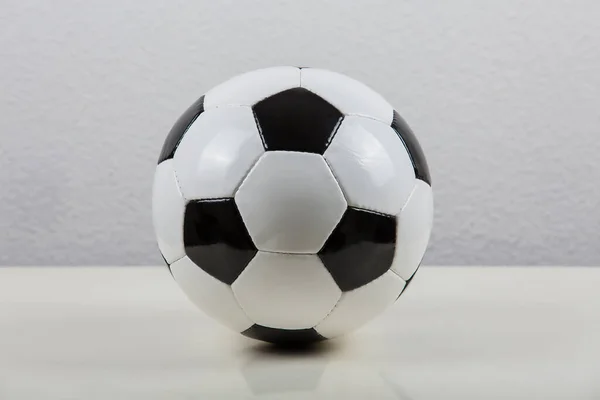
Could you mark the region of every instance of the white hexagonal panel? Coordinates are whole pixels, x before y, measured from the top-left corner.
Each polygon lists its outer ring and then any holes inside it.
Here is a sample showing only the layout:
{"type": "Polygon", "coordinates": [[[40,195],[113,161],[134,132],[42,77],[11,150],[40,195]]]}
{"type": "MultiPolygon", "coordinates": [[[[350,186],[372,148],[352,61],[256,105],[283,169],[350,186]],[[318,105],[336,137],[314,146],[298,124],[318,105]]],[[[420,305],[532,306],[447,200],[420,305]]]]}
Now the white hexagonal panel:
{"type": "Polygon", "coordinates": [[[204,101],[204,106],[205,110],[215,107],[237,105],[251,106],[263,99],[271,95],[287,89],[298,87],[300,83],[300,70],[295,67],[281,66],[283,67],[273,67],[252,71],[238,75],[211,89],[206,95],[204,101]]]}
{"type": "Polygon", "coordinates": [[[416,185],[407,203],[398,216],[397,221],[397,241],[394,259],[391,268],[403,279],[408,280],[414,273],[417,269],[425,253],[429,240],[433,222],[433,196],[431,187],[426,183],[420,180],[416,180],[416,185]]]}
{"type": "Polygon", "coordinates": [[[392,271],[388,271],[383,275],[371,282],[361,287],[348,292],[344,292],[331,313],[314,328],[325,337],[330,338],[350,332],[365,324],[372,319],[383,312],[386,308],[393,304],[403,290],[405,283],[401,278],[392,271]]]}
{"type": "Polygon", "coordinates": [[[344,192],[349,205],[392,215],[397,214],[406,202],[415,184],[415,173],[410,157],[402,141],[390,126],[378,121],[362,117],[354,116],[345,118],[324,155],[327,161],[344,192]]]}
{"type": "Polygon", "coordinates": [[[393,107],[379,94],[364,84],[354,79],[339,73],[315,68],[306,68],[301,70],[301,86],[320,96],[336,107],[343,113],[347,115],[360,115],[365,116],[379,120],[389,125],[392,121],[393,117],[393,107]]]}
{"type": "Polygon", "coordinates": [[[347,207],[346,201],[331,171],[321,155],[309,153],[276,151],[265,153],[258,161],[235,194],[235,200],[247,228],[258,250],[286,253],[300,253],[313,254],[318,252],[339,221],[347,207]]]}
{"type": "Polygon", "coordinates": [[[335,305],[341,295],[341,291],[316,255],[297,255],[259,252],[233,284],[232,287],[235,295],[248,317],[258,324],[269,327],[287,329],[298,329],[311,328],[324,318],[335,305]]]}
{"type": "Polygon", "coordinates": [[[230,286],[225,284],[209,275],[196,265],[186,256],[169,267],[175,280],[190,300],[200,309],[208,315],[228,327],[238,332],[242,332],[254,324],[246,315],[239,305],[230,286]]]}
{"type": "Polygon", "coordinates": [[[185,209],[185,202],[180,191],[177,183],[173,166],[173,160],[166,160],[157,166],[154,177],[152,201],[152,215],[154,228],[156,235],[159,248],[167,263],[171,263],[185,256],[185,252],[183,240],[183,228],[185,209]]]}
{"type": "Polygon", "coordinates": [[[187,131],[177,149],[174,156],[175,169],[181,190],[185,198],[189,200],[196,199],[231,197],[247,173],[264,152],[264,148],[250,107],[226,107],[206,111],[200,115],[187,131]]]}

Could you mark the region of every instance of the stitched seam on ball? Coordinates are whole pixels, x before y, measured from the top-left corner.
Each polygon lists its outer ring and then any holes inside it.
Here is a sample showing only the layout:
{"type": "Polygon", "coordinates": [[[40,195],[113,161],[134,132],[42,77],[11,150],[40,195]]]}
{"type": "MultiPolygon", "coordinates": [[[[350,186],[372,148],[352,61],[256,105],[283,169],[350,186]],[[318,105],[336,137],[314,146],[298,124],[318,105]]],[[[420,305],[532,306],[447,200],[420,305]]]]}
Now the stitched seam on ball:
{"type": "Polygon", "coordinates": [[[394,250],[394,255],[392,259],[392,264],[389,270],[393,271],[397,275],[403,280],[405,280],[392,269],[398,256],[399,247],[397,242],[401,239],[398,236],[400,224],[401,224],[400,216],[402,212],[405,208],[414,194],[417,188],[416,183],[411,191],[411,192],[406,201],[399,211],[394,217],[396,220],[396,244],[394,250]]]}
{"type": "Polygon", "coordinates": [[[181,260],[187,256],[185,245],[184,224],[185,226],[185,212],[187,205],[189,202],[182,192],[181,185],[178,178],[174,163],[174,160],[172,160],[172,166],[173,174],[175,178],[177,189],[183,201],[183,216],[182,221],[183,223],[181,227],[181,238],[183,242],[183,248],[184,252],[183,256],[169,264],[169,269],[171,272],[171,265],[181,260]]]}
{"type": "Polygon", "coordinates": [[[216,109],[221,108],[238,108],[242,107],[247,108],[251,108],[251,106],[244,104],[239,104],[231,103],[233,104],[228,104],[214,105],[206,107],[205,105],[204,110],[204,111],[216,109]]]}
{"type": "Polygon", "coordinates": [[[174,159],[171,160],[173,160],[172,163],[173,163],[172,168],[176,183],[177,189],[179,193],[184,201],[184,208],[185,210],[185,206],[188,202],[188,200],[184,194],[181,188],[181,184],[178,177],[177,172],[175,168],[174,161],[174,159]]]}
{"type": "Polygon", "coordinates": [[[389,123],[382,119],[368,115],[359,113],[348,113],[350,114],[346,114],[346,116],[354,117],[358,117],[367,119],[382,123],[383,124],[389,127],[391,123],[392,122],[389,123]]]}
{"type": "Polygon", "coordinates": [[[263,157],[265,153],[262,153],[257,157],[246,171],[243,177],[233,191],[232,197],[235,199],[235,196],[240,189],[243,184],[247,179],[249,175],[252,170],[257,164],[262,157],[263,157]]]}
{"type": "MultiPolygon", "coordinates": [[[[242,312],[251,323],[252,325],[249,327],[243,330],[242,332],[251,327],[256,323],[248,314],[242,305],[240,301],[236,295],[234,290],[232,285],[227,285],[233,296],[237,305],[242,312]]],[[[237,281],[241,275],[241,274],[236,278],[237,281]]]]}
{"type": "Polygon", "coordinates": [[[258,249],[259,252],[271,254],[288,255],[307,256],[318,256],[318,252],[303,253],[297,252],[286,252],[282,251],[264,250],[258,249]]]}
{"type": "Polygon", "coordinates": [[[181,260],[187,256],[185,253],[184,255],[178,258],[170,263],[168,263],[169,267],[170,270],[170,266],[175,263],[181,260]]]}
{"type": "MultiPolygon", "coordinates": [[[[341,292],[341,293],[338,299],[334,305],[328,313],[319,321],[313,326],[311,328],[316,330],[316,327],[328,318],[338,306],[340,303],[345,292],[341,292]]],[[[326,270],[328,269],[324,267],[326,270]]],[[[318,331],[316,332],[320,334],[318,331]]]]}
{"type": "MultiPolygon", "coordinates": [[[[349,291],[343,292],[342,293],[340,297],[334,306],[326,316],[314,326],[311,328],[315,329],[322,322],[329,317],[338,306],[340,303],[344,294],[346,293],[350,293],[356,290],[363,288],[365,285],[358,287],[349,291]]],[[[389,271],[392,271],[401,281],[405,283],[405,284],[400,293],[401,295],[404,290],[407,284],[407,282],[390,268],[389,271]]],[[[370,282],[368,283],[372,283],[375,281],[379,279],[383,279],[385,273],[384,273],[370,282]]]]}
{"type": "MultiPolygon", "coordinates": [[[[406,280],[402,277],[391,267],[390,267],[388,271],[392,272],[395,275],[405,283],[405,287],[406,286],[407,280],[406,280]]],[[[403,287],[402,291],[404,289],[403,287]]]]}
{"type": "Polygon", "coordinates": [[[268,147],[266,141],[262,132],[262,129],[258,120],[258,118],[253,109],[252,112],[258,131],[262,143],[265,150],[266,152],[268,149],[268,147]]]}
{"type": "Polygon", "coordinates": [[[414,195],[417,189],[417,184],[415,183],[411,192],[404,204],[401,208],[396,217],[400,217],[400,215],[405,208],[407,206],[414,195]]]}
{"type": "Polygon", "coordinates": [[[365,208],[352,206],[349,206],[349,208],[351,208],[355,210],[361,211],[377,215],[389,218],[394,218],[395,220],[397,216],[393,214],[388,214],[373,210],[365,208]]]}
{"type": "Polygon", "coordinates": [[[348,196],[345,192],[343,187],[339,179],[335,174],[331,165],[327,160],[323,154],[323,158],[333,178],[341,192],[343,197],[346,204],[346,207],[344,211],[337,222],[328,233],[328,234],[321,247],[319,250],[319,253],[323,249],[329,238],[341,222],[346,212],[350,206],[348,200],[348,196]]]}
{"type": "Polygon", "coordinates": [[[190,200],[191,203],[191,201],[198,202],[218,202],[226,200],[232,200],[232,197],[214,197],[212,198],[205,198],[193,200],[190,200]]]}
{"type": "Polygon", "coordinates": [[[337,177],[332,166],[323,153],[323,158],[332,176],[340,190],[341,191],[345,201],[346,201],[347,207],[349,207],[348,198],[349,197],[341,183],[340,179],[337,177]]]}
{"type": "Polygon", "coordinates": [[[246,316],[253,324],[257,324],[257,322],[252,319],[247,312],[240,301],[235,292],[233,289],[233,286],[247,270],[251,262],[256,258],[259,253],[258,250],[256,253],[237,277],[231,285],[228,285],[230,290],[232,292],[238,306],[246,316]]]}
{"type": "MultiPolygon", "coordinates": [[[[328,240],[331,235],[336,229],[340,224],[343,218],[347,211],[350,207],[348,201],[348,196],[345,192],[343,187],[340,181],[336,176],[334,172],[332,167],[327,160],[323,154],[323,158],[332,176],[343,195],[344,199],[346,203],[346,208],[335,225],[328,234],[327,237],[319,250],[319,253],[324,248],[328,240]]],[[[322,260],[321,261],[323,264],[322,260]]]]}
{"type": "Polygon", "coordinates": [[[335,137],[344,119],[344,116],[341,116],[338,120],[331,134],[326,142],[324,151],[322,152],[325,153],[331,143],[335,137]]]}
{"type": "MultiPolygon", "coordinates": [[[[321,265],[327,272],[333,281],[336,286],[340,291],[340,295],[334,305],[324,317],[314,325],[311,328],[316,330],[316,327],[326,319],[338,306],[345,292],[342,291],[329,270],[325,265],[319,256],[318,254],[316,255],[321,265]]],[[[318,331],[316,332],[320,334],[318,331]]]]}

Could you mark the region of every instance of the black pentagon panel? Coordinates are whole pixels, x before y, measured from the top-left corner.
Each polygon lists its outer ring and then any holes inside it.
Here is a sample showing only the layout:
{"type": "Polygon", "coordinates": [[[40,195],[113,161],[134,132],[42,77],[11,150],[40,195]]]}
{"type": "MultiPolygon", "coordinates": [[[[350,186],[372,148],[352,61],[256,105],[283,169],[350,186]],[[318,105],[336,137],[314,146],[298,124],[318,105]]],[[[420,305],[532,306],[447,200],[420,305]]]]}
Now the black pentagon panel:
{"type": "Polygon", "coordinates": [[[431,178],[428,165],[423,151],[419,143],[412,130],[400,115],[394,110],[392,127],[404,143],[408,151],[413,163],[416,178],[428,183],[431,187],[431,178]]]}
{"type": "Polygon", "coordinates": [[[210,275],[227,284],[232,284],[252,259],[257,251],[248,233],[233,199],[227,198],[225,199],[197,200],[189,202],[186,206],[184,224],[184,243],[187,256],[197,265],[210,275]]]}
{"type": "Polygon", "coordinates": [[[276,94],[258,102],[253,108],[266,151],[291,151],[323,154],[327,148],[344,116],[339,110],[319,96],[303,88],[294,88],[276,94]]]}
{"type": "Polygon", "coordinates": [[[283,346],[300,346],[312,344],[326,339],[313,328],[307,329],[292,330],[267,327],[256,324],[242,332],[243,335],[255,339],[283,346]]]}
{"type": "Polygon", "coordinates": [[[204,110],[204,96],[202,96],[187,109],[179,118],[171,129],[164,143],[158,160],[158,164],[168,159],[173,158],[176,149],[190,126],[204,110]]]}
{"type": "Polygon", "coordinates": [[[342,291],[349,291],[367,284],[385,273],[391,267],[394,256],[396,236],[396,217],[351,207],[347,210],[319,253],[319,257],[342,291]]]}

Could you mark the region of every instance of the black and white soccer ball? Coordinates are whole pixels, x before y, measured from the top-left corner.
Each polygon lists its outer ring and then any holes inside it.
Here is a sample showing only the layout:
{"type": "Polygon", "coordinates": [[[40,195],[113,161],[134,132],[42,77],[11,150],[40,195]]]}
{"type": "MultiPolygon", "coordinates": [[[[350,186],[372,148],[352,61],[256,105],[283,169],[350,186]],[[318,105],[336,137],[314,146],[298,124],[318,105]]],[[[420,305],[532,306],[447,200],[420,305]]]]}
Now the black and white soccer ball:
{"type": "Polygon", "coordinates": [[[219,85],[197,100],[176,122],[165,141],[155,174],[153,193],[153,221],[160,250],[174,278],[190,299],[203,311],[230,328],[252,338],[275,343],[310,342],[338,336],[358,328],[396,301],[418,268],[428,244],[432,224],[433,204],[430,175],[424,154],[412,131],[388,102],[360,82],[334,72],[314,68],[274,67],[242,74],[219,85]]]}

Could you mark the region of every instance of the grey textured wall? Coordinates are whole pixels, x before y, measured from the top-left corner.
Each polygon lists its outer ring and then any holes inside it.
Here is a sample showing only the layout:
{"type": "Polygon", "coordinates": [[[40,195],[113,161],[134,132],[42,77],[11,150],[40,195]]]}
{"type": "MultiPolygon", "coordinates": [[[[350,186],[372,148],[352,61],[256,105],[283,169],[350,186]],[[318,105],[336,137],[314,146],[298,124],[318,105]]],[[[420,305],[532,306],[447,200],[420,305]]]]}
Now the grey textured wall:
{"type": "Polygon", "coordinates": [[[600,29],[598,23],[600,3],[594,0],[400,1],[212,1],[0,0],[0,264],[152,264],[160,262],[151,227],[150,198],[153,169],[163,138],[179,114],[204,91],[236,73],[272,65],[308,65],[336,70],[366,82],[396,106],[418,133],[432,168],[436,201],[435,226],[426,264],[600,264],[600,184],[600,29]]]}

